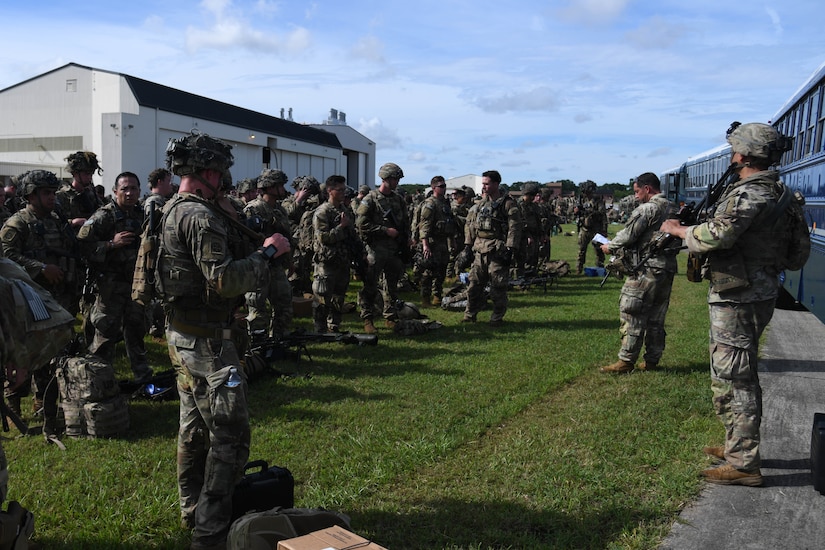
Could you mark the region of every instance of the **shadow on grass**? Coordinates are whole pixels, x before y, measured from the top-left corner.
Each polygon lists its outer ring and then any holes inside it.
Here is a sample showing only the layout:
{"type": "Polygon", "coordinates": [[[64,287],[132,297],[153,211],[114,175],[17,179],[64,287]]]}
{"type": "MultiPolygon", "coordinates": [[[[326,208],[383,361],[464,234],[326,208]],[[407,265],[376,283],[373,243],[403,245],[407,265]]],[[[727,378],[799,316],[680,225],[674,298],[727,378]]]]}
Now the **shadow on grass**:
{"type": "Polygon", "coordinates": [[[641,524],[654,522],[659,518],[655,512],[613,508],[588,512],[584,515],[572,516],[557,510],[537,510],[513,502],[468,502],[446,499],[421,503],[425,510],[398,514],[379,510],[353,513],[352,522],[353,530],[392,550],[430,548],[508,548],[531,549],[562,548],[605,548],[623,532],[630,532],[641,524]]]}

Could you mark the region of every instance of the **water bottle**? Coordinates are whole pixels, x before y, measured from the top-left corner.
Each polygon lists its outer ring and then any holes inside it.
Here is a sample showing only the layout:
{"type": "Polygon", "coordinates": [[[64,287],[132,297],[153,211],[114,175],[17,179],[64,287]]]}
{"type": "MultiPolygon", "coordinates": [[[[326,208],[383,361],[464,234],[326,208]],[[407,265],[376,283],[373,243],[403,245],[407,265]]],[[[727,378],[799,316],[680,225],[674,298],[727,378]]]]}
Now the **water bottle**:
{"type": "Polygon", "coordinates": [[[239,386],[242,384],[242,380],[241,376],[238,372],[236,367],[231,367],[229,372],[229,376],[226,381],[225,385],[229,388],[234,388],[239,386]]]}

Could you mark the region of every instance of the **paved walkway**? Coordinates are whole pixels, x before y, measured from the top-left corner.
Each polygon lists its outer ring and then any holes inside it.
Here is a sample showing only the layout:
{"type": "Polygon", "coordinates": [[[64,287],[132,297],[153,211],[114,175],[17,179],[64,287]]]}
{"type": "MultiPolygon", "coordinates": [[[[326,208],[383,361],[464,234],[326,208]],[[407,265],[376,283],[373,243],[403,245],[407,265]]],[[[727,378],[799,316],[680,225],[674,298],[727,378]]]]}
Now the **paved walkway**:
{"type": "Polygon", "coordinates": [[[813,489],[810,467],[810,442],[814,412],[825,412],[825,326],[810,313],[776,309],[760,353],[760,377],[763,393],[762,443],[761,447],[764,487],[722,486],[707,484],[697,501],[685,509],[660,548],[670,550],[726,549],[817,550],[825,548],[825,497],[813,489]]]}

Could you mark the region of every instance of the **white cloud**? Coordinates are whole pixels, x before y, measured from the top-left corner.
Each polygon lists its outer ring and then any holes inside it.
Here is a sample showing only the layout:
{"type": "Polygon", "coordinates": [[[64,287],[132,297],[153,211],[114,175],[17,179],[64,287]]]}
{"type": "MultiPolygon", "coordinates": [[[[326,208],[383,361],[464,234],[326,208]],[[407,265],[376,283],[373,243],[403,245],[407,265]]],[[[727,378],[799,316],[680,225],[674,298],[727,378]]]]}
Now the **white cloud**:
{"type": "Polygon", "coordinates": [[[540,86],[524,92],[505,93],[497,96],[476,98],[473,103],[486,112],[497,113],[533,111],[543,111],[550,112],[557,111],[561,104],[556,91],[546,86],[540,86]]]}
{"type": "Polygon", "coordinates": [[[380,143],[382,149],[393,149],[400,148],[404,142],[399,136],[397,130],[386,127],[379,118],[372,118],[370,119],[360,119],[358,125],[357,130],[362,134],[377,143],[380,143]]]}
{"type": "Polygon", "coordinates": [[[628,4],[630,0],[571,0],[568,5],[559,10],[560,15],[565,19],[587,24],[602,23],[608,23],[616,19],[621,16],[628,4]]]}
{"type": "Polygon", "coordinates": [[[765,9],[768,15],[771,20],[773,26],[777,37],[781,37],[783,33],[783,28],[781,19],[778,12],[772,8],[766,6],[765,9]]]}

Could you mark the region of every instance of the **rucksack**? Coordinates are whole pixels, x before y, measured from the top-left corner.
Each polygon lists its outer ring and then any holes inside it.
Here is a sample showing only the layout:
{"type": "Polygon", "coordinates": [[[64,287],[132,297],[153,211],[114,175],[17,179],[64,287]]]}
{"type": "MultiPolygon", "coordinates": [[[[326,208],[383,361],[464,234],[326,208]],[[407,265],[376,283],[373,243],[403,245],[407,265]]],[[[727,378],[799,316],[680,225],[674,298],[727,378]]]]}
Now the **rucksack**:
{"type": "Polygon", "coordinates": [[[3,314],[0,324],[0,331],[4,340],[0,349],[1,360],[8,364],[25,366],[31,371],[38,369],[45,365],[63,349],[71,340],[74,334],[72,327],[76,318],[61,306],[50,293],[31,279],[26,271],[18,264],[8,258],[0,258],[0,308],[3,314]]]}
{"type": "Polygon", "coordinates": [[[780,212],[776,224],[783,223],[784,229],[780,237],[779,256],[779,267],[784,270],[795,271],[803,268],[809,258],[811,249],[810,230],[802,207],[805,203],[805,197],[798,191],[792,191],[783,185],[783,191],[777,204],[777,208],[784,208],[784,212],[780,212]]]}
{"type": "Polygon", "coordinates": [[[350,518],[343,513],[330,511],[320,508],[313,509],[301,508],[283,508],[277,507],[270,510],[246,514],[234,521],[230,527],[226,546],[227,550],[270,550],[278,547],[278,542],[307,534],[336,525],[350,530],[350,518]]]}
{"type": "Polygon", "coordinates": [[[133,277],[131,295],[132,300],[144,306],[148,306],[156,296],[155,281],[155,270],[157,263],[159,244],[159,238],[163,216],[156,209],[153,202],[142,232],[133,277]]]}

